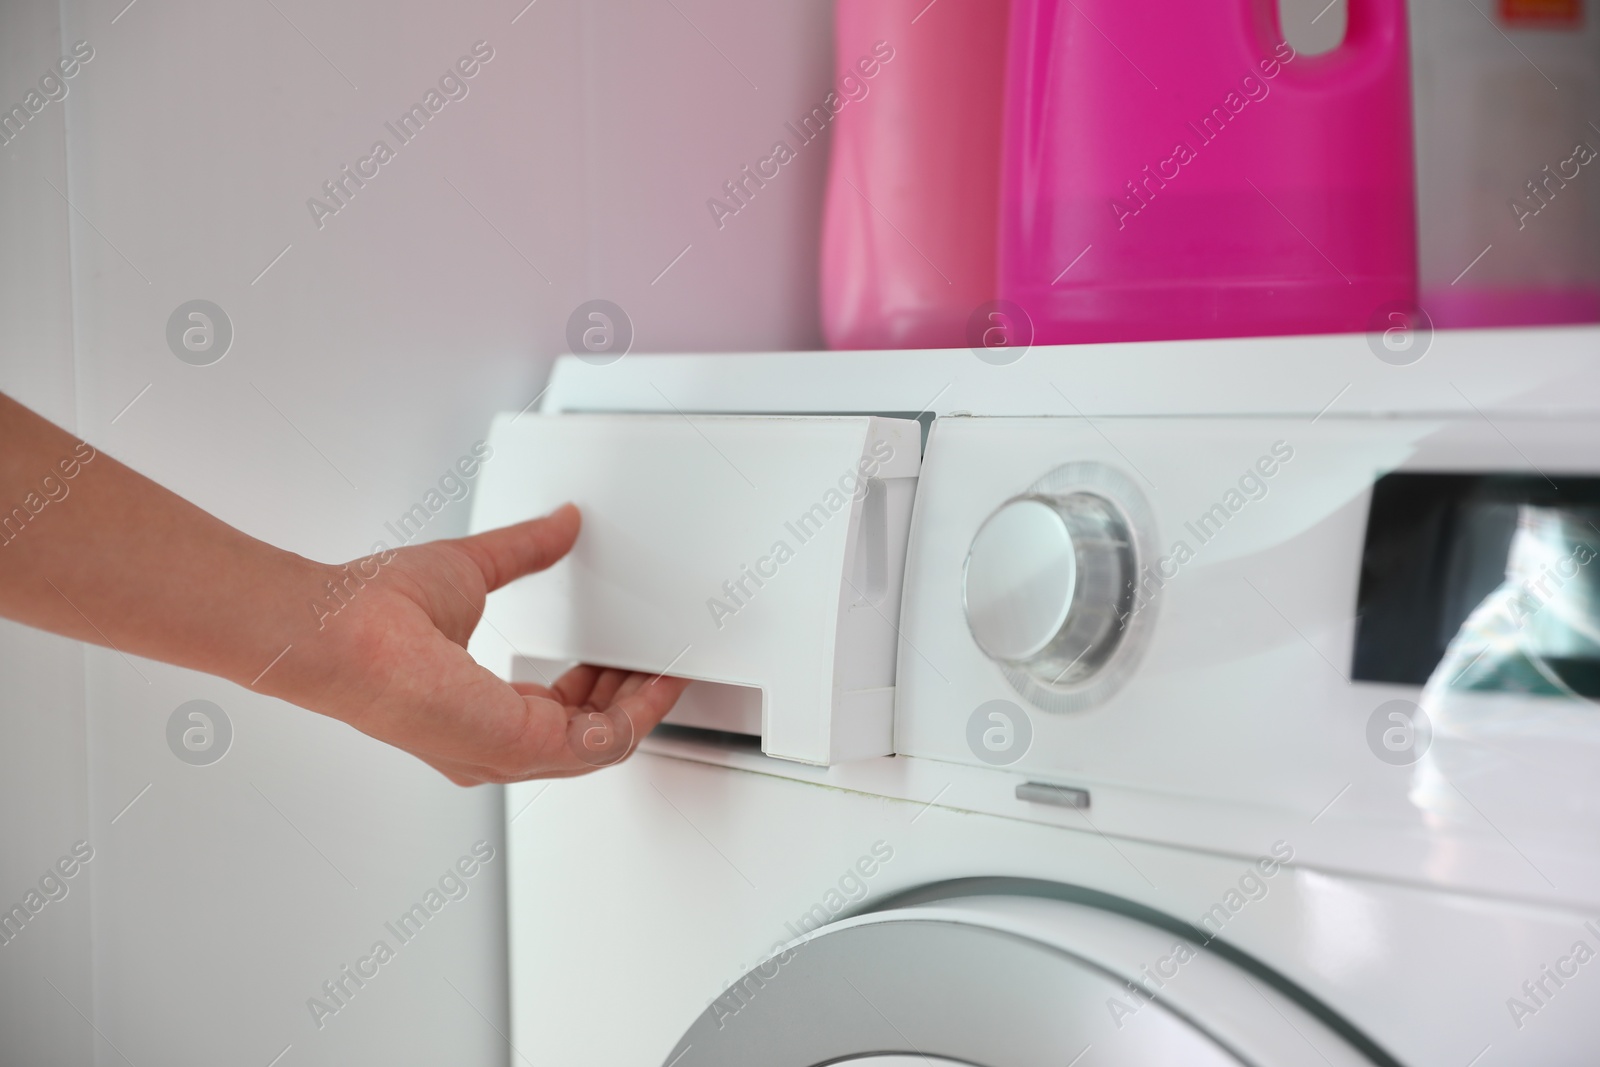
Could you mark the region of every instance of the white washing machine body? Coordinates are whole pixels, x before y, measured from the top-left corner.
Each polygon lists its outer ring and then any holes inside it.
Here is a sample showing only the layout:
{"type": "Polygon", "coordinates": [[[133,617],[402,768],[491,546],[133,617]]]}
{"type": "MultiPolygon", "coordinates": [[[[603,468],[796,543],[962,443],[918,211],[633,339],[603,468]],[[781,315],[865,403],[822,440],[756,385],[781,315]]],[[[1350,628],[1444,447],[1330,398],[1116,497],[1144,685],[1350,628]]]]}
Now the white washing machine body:
{"type": "Polygon", "coordinates": [[[1169,1063],[1586,1064],[1600,1032],[1600,735],[1590,721],[1587,520],[1600,512],[1600,330],[1439,333],[1420,362],[1386,362],[1359,336],[1039,349],[1001,367],[962,352],[632,357],[611,365],[562,361],[541,413],[501,419],[473,521],[492,526],[574,497],[586,510],[586,542],[572,561],[496,596],[473,650],[491,668],[531,676],[578,657],[699,678],[680,711],[625,764],[585,778],[509,789],[513,1057],[577,1064],[950,1063],[976,1065],[1169,1063]]]}

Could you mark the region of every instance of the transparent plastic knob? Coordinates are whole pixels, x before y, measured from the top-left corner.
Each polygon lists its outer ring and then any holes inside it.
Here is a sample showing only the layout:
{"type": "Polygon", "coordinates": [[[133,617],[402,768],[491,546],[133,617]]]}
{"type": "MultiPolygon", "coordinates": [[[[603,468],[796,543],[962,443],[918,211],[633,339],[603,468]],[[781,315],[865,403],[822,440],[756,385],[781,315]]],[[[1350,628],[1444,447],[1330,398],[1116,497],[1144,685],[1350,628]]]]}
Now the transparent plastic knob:
{"type": "Polygon", "coordinates": [[[1051,688],[1071,688],[1087,681],[1110,659],[1121,641],[1132,602],[1137,552],[1125,517],[1109,500],[1089,492],[1074,492],[1059,496],[1031,495],[1011,500],[988,519],[976,534],[967,557],[964,576],[964,603],[969,627],[978,645],[991,658],[1051,688]]]}

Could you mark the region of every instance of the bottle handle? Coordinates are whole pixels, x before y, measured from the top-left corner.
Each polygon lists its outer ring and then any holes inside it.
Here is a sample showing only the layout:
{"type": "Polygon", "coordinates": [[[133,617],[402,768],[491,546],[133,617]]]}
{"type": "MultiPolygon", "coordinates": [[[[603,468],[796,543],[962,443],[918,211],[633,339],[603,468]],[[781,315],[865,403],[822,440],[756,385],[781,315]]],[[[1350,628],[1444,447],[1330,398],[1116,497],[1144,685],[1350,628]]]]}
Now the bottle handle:
{"type": "MultiPolygon", "coordinates": [[[[1394,63],[1407,61],[1407,0],[1348,0],[1345,36],[1337,48],[1315,56],[1296,55],[1298,62],[1285,67],[1283,73],[1302,83],[1334,76],[1348,84],[1363,80],[1363,75],[1391,69],[1394,63]]],[[[1287,40],[1282,28],[1278,0],[1245,0],[1262,55],[1269,56],[1287,40]]]]}

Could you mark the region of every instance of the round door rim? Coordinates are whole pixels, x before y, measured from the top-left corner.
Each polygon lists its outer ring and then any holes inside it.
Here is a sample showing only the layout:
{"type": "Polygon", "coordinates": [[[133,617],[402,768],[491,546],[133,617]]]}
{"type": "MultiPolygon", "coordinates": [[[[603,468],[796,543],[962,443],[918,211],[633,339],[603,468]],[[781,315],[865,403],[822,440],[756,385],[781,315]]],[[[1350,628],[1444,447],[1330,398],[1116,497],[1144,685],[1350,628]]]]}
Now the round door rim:
{"type": "MultiPolygon", "coordinates": [[[[1244,950],[1184,920],[1134,900],[1087,887],[1047,880],[1002,876],[970,876],[940,881],[890,894],[850,917],[854,919],[909,908],[916,905],[955,901],[975,897],[1015,897],[1063,901],[1118,914],[1175,935],[1205,943],[1206,950],[1266,984],[1314,1017],[1377,1067],[1401,1067],[1405,1065],[1339,1013],[1297,983],[1244,950]]],[[[807,936],[811,938],[832,927],[825,927],[807,936]]]]}
{"type": "MultiPolygon", "coordinates": [[[[966,913],[947,913],[939,905],[979,904],[978,897],[994,901],[1054,901],[1122,917],[1144,927],[1196,942],[1222,966],[1230,966],[1266,986],[1327,1029],[1327,1036],[1343,1043],[1349,1052],[1373,1067],[1402,1067],[1401,1063],[1344,1017],[1290,979],[1243,950],[1183,920],[1127,898],[1080,886],[1032,879],[992,876],[951,879],[905,890],[792,940],[770,959],[777,959],[814,940],[850,935],[850,931],[916,924],[984,931],[1014,943],[1024,944],[1070,961],[1080,968],[1120,982],[1129,977],[1116,967],[1054,939],[966,913]]],[[[1257,1059],[1215,1031],[1193,1012],[1163,998],[1162,1009],[1243,1064],[1257,1059]]],[[[689,1049],[685,1042],[713,1011],[716,1001],[699,1014],[663,1064],[676,1064],[689,1049]]],[[[851,1062],[852,1057],[890,1054],[894,1049],[862,1049],[817,1061],[812,1067],[851,1062]]],[[[758,975],[764,963],[742,977],[758,975]]]]}

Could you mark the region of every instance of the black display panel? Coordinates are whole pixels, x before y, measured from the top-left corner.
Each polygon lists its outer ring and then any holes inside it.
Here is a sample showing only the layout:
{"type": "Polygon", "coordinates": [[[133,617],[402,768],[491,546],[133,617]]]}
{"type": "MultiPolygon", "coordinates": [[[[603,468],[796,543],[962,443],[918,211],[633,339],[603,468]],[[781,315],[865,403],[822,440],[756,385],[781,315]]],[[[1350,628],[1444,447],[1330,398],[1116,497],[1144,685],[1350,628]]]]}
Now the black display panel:
{"type": "Polygon", "coordinates": [[[1494,598],[1499,618],[1478,617],[1477,629],[1493,626],[1502,637],[1487,659],[1522,659],[1522,664],[1499,671],[1475,667],[1471,688],[1600,695],[1600,651],[1589,637],[1600,624],[1593,611],[1600,595],[1600,478],[1554,475],[1428,473],[1401,472],[1383,476],[1374,485],[1362,559],[1352,677],[1357,680],[1424,686],[1473,612],[1494,598]]]}

